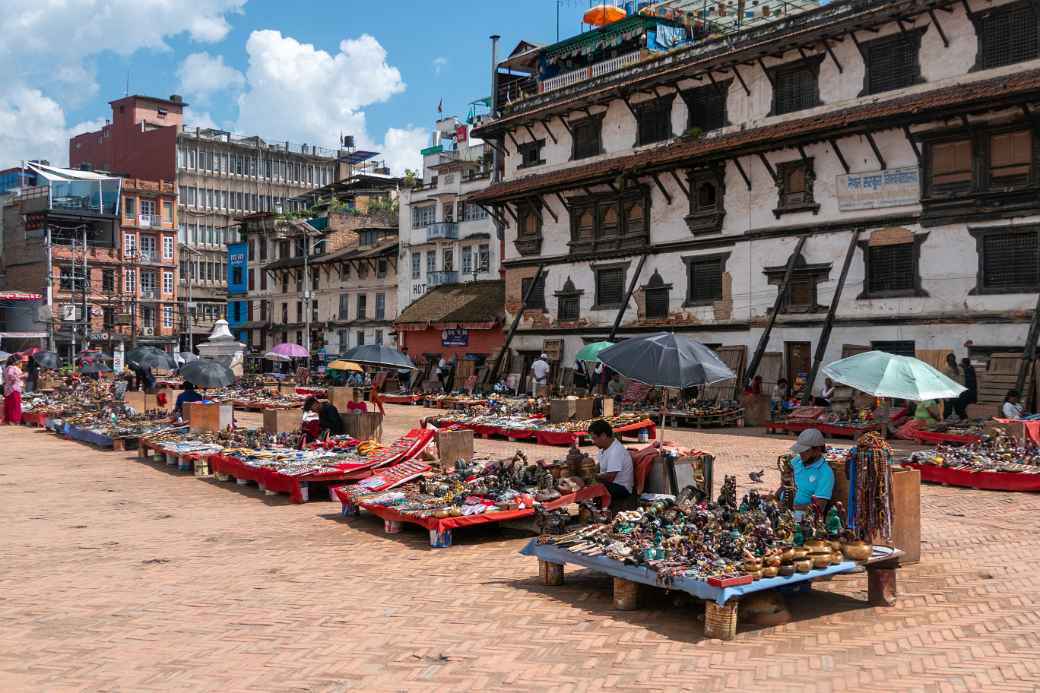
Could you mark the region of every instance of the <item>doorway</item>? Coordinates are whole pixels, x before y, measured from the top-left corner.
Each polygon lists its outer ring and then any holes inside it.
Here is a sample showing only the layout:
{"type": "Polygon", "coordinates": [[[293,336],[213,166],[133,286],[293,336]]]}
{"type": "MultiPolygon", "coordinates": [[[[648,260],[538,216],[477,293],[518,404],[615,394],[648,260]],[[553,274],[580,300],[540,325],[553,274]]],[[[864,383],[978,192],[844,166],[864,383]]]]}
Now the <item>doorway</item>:
{"type": "Polygon", "coordinates": [[[804,394],[803,389],[810,370],[812,362],[811,343],[787,341],[785,345],[785,365],[786,377],[794,399],[801,400],[804,394]]]}

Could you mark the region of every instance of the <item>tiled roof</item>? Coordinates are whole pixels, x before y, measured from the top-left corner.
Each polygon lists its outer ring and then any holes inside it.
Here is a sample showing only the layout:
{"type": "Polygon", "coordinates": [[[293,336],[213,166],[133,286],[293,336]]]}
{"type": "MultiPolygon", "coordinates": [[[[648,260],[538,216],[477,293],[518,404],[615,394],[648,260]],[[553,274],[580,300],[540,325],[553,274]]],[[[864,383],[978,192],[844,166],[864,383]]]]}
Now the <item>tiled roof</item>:
{"type": "MultiPolygon", "coordinates": [[[[356,247],[316,256],[310,256],[309,264],[320,264],[355,259],[359,259],[396,254],[399,241],[396,237],[369,247],[361,248],[356,247]]],[[[284,269],[303,266],[303,257],[293,257],[279,260],[269,263],[264,266],[265,271],[284,269]]]]}
{"type": "Polygon", "coordinates": [[[494,322],[503,318],[505,298],[505,282],[500,280],[490,280],[438,286],[431,290],[404,309],[399,316],[395,323],[463,323],[494,322]]]}
{"type": "Polygon", "coordinates": [[[930,114],[940,115],[943,110],[955,107],[959,109],[1011,100],[1015,97],[1040,97],[1040,69],[1034,69],[989,79],[967,82],[928,91],[784,121],[770,125],[697,140],[678,140],[630,155],[620,156],[502,182],[467,196],[468,201],[485,202],[513,198],[545,189],[644,170],[659,170],[698,157],[708,160],[722,158],[740,149],[756,148],[760,151],[782,148],[813,137],[835,136],[840,137],[865,131],[901,116],[906,120],[923,120],[930,114]]]}

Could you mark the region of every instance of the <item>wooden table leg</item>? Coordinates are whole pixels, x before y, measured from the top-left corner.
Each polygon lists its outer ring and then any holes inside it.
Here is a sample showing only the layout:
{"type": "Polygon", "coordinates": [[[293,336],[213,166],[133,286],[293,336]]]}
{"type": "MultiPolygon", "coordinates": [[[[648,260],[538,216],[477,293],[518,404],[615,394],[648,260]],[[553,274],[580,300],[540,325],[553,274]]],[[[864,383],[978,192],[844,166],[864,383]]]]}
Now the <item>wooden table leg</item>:
{"type": "Polygon", "coordinates": [[[706,602],[705,623],[705,637],[723,640],[731,640],[735,638],[738,618],[738,600],[734,599],[721,606],[712,601],[706,602]]]}
{"type": "Polygon", "coordinates": [[[625,611],[635,610],[638,609],[639,595],[639,583],[626,580],[618,577],[613,577],[613,604],[615,609],[625,611]]]}
{"type": "Polygon", "coordinates": [[[542,579],[544,585],[551,586],[558,586],[564,584],[564,568],[563,564],[558,564],[545,561],[539,559],[539,574],[542,579]]]}
{"type": "Polygon", "coordinates": [[[897,592],[896,569],[891,567],[883,568],[867,568],[868,586],[868,602],[874,606],[894,606],[896,602],[897,592]]]}

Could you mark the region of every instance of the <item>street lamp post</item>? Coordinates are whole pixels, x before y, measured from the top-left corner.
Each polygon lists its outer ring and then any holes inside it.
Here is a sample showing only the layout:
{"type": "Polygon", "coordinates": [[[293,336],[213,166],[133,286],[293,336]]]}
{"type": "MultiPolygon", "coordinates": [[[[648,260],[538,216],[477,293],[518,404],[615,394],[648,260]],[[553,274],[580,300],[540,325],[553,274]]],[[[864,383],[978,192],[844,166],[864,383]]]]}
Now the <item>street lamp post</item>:
{"type": "Polygon", "coordinates": [[[187,280],[187,285],[188,293],[185,313],[188,335],[188,353],[193,353],[193,328],[192,311],[193,307],[192,294],[192,278],[195,272],[195,262],[194,258],[204,254],[182,243],[180,249],[187,252],[194,257],[189,261],[189,270],[187,280]]]}

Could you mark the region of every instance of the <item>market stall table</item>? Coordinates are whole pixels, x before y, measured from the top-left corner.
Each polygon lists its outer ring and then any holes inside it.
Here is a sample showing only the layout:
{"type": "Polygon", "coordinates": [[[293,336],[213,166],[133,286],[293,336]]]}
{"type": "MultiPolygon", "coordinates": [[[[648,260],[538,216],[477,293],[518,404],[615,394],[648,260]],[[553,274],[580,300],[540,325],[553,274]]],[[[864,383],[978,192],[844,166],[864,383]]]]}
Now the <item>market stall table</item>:
{"type": "Polygon", "coordinates": [[[860,424],[830,423],[824,421],[802,420],[773,420],[766,425],[767,432],[772,433],[785,432],[795,434],[810,428],[815,428],[826,436],[833,437],[842,437],[856,439],[865,433],[873,431],[881,432],[885,429],[882,423],[860,424]]]}
{"type": "Polygon", "coordinates": [[[915,429],[907,433],[915,440],[923,444],[969,444],[978,443],[982,440],[981,436],[972,434],[938,431],[931,431],[924,429],[915,429]]]}
{"type": "MultiPolygon", "coordinates": [[[[481,437],[500,436],[515,440],[532,440],[538,445],[561,446],[570,446],[588,437],[587,431],[565,431],[515,427],[453,420],[449,418],[431,420],[434,425],[451,429],[467,429],[472,430],[481,437]]],[[[657,438],[657,425],[647,418],[612,428],[616,435],[637,434],[645,430],[649,439],[657,438]]]]}
{"type": "Polygon", "coordinates": [[[1040,468],[1035,472],[1005,472],[993,470],[983,470],[963,469],[904,461],[903,465],[920,471],[922,481],[981,490],[1032,492],[1040,492],[1040,468]]]}
{"type": "MultiPolygon", "coordinates": [[[[452,545],[452,530],[463,527],[505,522],[530,517],[535,514],[535,507],[493,512],[489,511],[474,515],[448,517],[444,518],[424,517],[400,513],[392,507],[363,502],[357,506],[353,505],[350,495],[337,493],[343,505],[343,516],[357,516],[362,509],[384,520],[384,528],[387,533],[399,533],[401,523],[415,524],[429,530],[431,548],[445,548],[452,545]]],[[[610,496],[605,486],[597,483],[570,494],[562,495],[555,500],[539,503],[544,510],[553,510],[565,507],[573,503],[596,500],[602,508],[608,507],[610,503],[610,496]]]]}
{"type": "MultiPolygon", "coordinates": [[[[741,597],[763,590],[808,587],[813,580],[839,574],[859,572],[862,568],[855,562],[847,560],[837,564],[784,577],[780,576],[755,580],[741,580],[721,581],[717,583],[678,576],[663,585],[654,571],[642,565],[629,565],[605,556],[589,556],[573,552],[555,545],[539,543],[539,539],[532,539],[521,551],[521,555],[534,556],[539,560],[540,574],[547,585],[562,585],[562,566],[566,564],[578,565],[612,576],[616,590],[628,587],[628,582],[683,591],[706,602],[705,633],[707,637],[729,640],[736,635],[738,602],[741,597]],[[729,582],[745,582],[745,584],[726,584],[729,582]]],[[[868,600],[875,605],[891,605],[895,587],[894,570],[902,551],[887,547],[875,547],[872,557],[864,564],[868,574],[877,571],[878,576],[868,575],[868,600]]]]}

